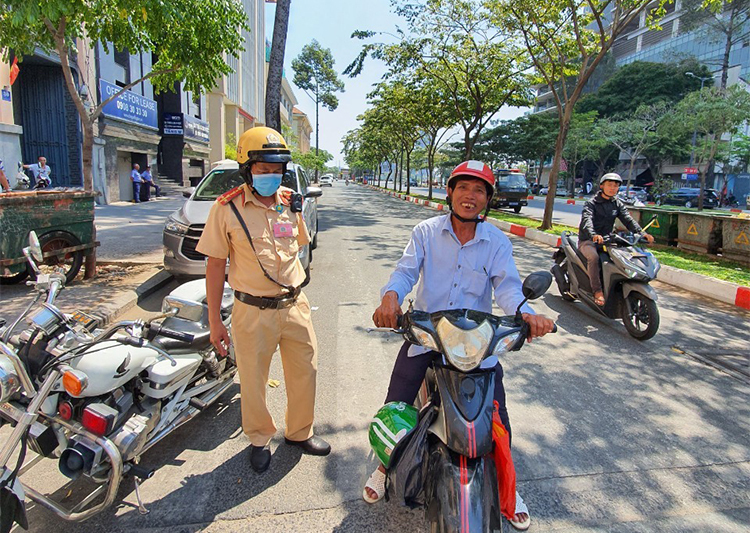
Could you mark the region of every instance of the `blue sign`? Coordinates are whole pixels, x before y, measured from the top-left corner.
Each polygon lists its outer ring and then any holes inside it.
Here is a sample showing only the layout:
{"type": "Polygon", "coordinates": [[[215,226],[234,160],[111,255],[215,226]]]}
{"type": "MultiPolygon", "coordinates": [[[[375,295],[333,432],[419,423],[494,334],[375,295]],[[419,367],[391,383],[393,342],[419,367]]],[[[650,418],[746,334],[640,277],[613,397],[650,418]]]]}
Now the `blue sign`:
{"type": "Polygon", "coordinates": [[[172,135],[181,136],[184,134],[183,117],[182,113],[163,113],[163,136],[172,135]]]}
{"type": "MultiPolygon", "coordinates": [[[[130,91],[125,91],[103,107],[103,114],[109,117],[153,129],[158,131],[157,102],[153,100],[130,91]]],[[[121,87],[100,79],[101,100],[104,101],[121,91],[121,87]]]]}
{"type": "Polygon", "coordinates": [[[696,174],[686,174],[686,180],[689,181],[696,180],[698,179],[698,175],[696,174]]]}
{"type": "Polygon", "coordinates": [[[10,91],[6,89],[2,89],[2,100],[5,101],[11,101],[11,95],[10,91]]]}
{"type": "Polygon", "coordinates": [[[185,138],[191,138],[208,144],[210,140],[209,133],[209,123],[189,115],[184,115],[184,134],[185,138]]]}

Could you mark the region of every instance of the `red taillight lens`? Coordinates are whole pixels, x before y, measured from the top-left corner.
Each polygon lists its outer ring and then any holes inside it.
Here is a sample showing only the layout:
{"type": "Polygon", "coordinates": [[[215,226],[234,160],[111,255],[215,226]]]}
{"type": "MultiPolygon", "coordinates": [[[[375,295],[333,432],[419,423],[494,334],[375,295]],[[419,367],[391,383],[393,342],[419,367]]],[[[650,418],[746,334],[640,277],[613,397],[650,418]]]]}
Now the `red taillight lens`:
{"type": "Polygon", "coordinates": [[[65,401],[59,404],[58,409],[58,413],[61,418],[65,420],[71,420],[73,413],[73,407],[69,402],[65,401]]]}
{"type": "Polygon", "coordinates": [[[115,418],[114,416],[100,413],[88,406],[83,412],[82,423],[83,427],[95,434],[101,436],[106,435],[112,428],[115,418]]]}

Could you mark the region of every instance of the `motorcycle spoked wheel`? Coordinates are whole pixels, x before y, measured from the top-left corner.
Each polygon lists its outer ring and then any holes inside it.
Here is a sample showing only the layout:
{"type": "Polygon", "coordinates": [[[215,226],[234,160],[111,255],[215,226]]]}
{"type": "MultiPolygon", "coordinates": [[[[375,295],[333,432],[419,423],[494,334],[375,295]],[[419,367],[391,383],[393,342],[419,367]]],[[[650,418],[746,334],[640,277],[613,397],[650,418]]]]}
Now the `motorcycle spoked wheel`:
{"type": "Polygon", "coordinates": [[[631,336],[642,341],[652,338],[656,333],[658,329],[660,319],[657,305],[654,301],[640,293],[634,291],[630,293],[623,303],[622,306],[621,318],[626,329],[631,336]]]}

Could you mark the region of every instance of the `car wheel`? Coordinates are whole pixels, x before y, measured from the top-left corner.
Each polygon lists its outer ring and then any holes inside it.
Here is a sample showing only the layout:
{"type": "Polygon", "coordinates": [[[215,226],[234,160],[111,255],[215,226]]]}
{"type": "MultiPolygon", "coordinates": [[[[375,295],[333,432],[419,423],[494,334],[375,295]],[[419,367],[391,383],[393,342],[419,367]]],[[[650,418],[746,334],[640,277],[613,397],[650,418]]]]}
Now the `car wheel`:
{"type": "Polygon", "coordinates": [[[522,206],[515,206],[514,209],[515,213],[520,213],[522,208],[522,206]]]}
{"type": "Polygon", "coordinates": [[[316,215],[315,226],[315,230],[313,238],[310,245],[311,250],[316,249],[318,245],[318,222],[317,217],[316,215]]]}

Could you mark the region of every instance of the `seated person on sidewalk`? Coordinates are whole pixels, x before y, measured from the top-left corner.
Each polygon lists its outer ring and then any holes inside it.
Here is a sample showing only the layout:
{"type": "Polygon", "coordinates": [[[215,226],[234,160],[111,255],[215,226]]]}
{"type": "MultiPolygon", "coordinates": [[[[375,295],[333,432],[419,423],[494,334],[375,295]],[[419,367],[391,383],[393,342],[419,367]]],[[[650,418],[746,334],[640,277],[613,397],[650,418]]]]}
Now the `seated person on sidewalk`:
{"type": "Polygon", "coordinates": [[[141,177],[143,181],[141,195],[141,200],[150,201],[151,187],[155,188],[155,197],[160,197],[160,187],[155,183],[151,173],[151,166],[147,165],[145,169],[141,174],[141,177]]]}
{"type": "Polygon", "coordinates": [[[642,233],[650,245],[654,240],[653,236],[643,232],[639,224],[632,218],[623,202],[616,196],[623,179],[617,173],[606,173],[600,180],[600,191],[584,205],[581,221],[579,227],[579,239],[578,248],[587,259],[588,273],[596,304],[602,307],[605,303],[600,274],[599,252],[597,246],[603,243],[604,237],[612,233],[614,228],[615,220],[619,218],[622,223],[633,233],[642,233]]]}
{"type": "MultiPolygon", "coordinates": [[[[451,213],[424,220],[413,229],[411,238],[388,283],[381,291],[382,301],[372,317],[376,326],[396,328],[403,300],[419,281],[413,308],[429,312],[450,309],[469,308],[488,313],[492,311],[492,296],[506,314],[513,314],[524,299],[521,282],[512,255],[512,246],[506,235],[492,224],[484,223],[493,191],[495,178],[491,169],[480,161],[466,161],[454,169],[447,184],[447,198],[451,213]]],[[[385,402],[400,401],[413,403],[435,352],[406,342],[401,348],[393,369],[385,402]]],[[[554,321],[541,315],[535,315],[529,306],[523,305],[523,318],[530,326],[530,337],[540,337],[552,331],[554,321]]],[[[385,471],[381,465],[369,478],[363,492],[363,498],[370,504],[384,497],[385,471]]],[[[499,405],[499,415],[510,433],[510,426],[505,401],[502,366],[497,364],[494,397],[499,405]]],[[[527,529],[530,523],[528,510],[518,495],[514,528],[527,529]]]]}

